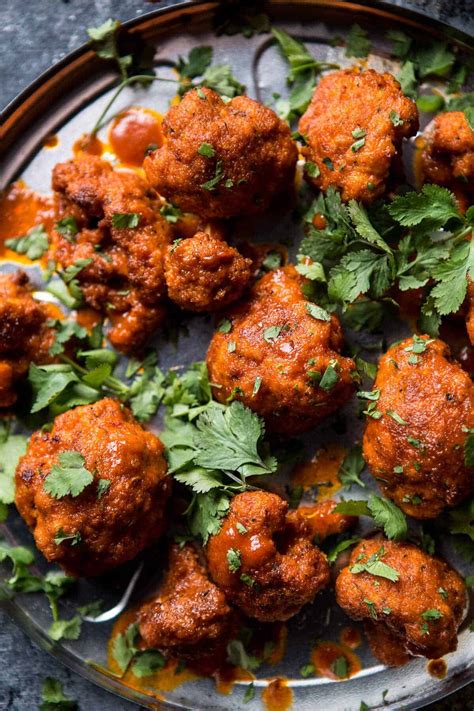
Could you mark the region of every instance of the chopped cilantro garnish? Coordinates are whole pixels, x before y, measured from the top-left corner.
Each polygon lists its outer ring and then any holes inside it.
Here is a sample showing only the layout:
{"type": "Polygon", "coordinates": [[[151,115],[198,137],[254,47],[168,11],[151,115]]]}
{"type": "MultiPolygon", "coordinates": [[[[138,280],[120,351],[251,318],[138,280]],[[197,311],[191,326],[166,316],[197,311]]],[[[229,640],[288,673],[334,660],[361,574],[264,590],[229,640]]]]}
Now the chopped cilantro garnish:
{"type": "Polygon", "coordinates": [[[203,142],[199,147],[198,150],[199,155],[209,158],[211,158],[215,156],[215,150],[214,148],[211,144],[203,142]]]}
{"type": "Polygon", "coordinates": [[[20,254],[26,255],[28,259],[35,260],[40,258],[44,255],[48,248],[48,236],[42,223],[33,227],[24,235],[18,237],[5,240],[5,246],[20,254]]]}
{"type": "Polygon", "coordinates": [[[83,455],[76,451],[69,450],[59,453],[58,462],[53,465],[49,474],[45,477],[43,485],[44,490],[52,496],[58,499],[68,495],[75,497],[79,495],[93,480],[93,475],[84,467],[85,461],[83,455]]]}
{"type": "Polygon", "coordinates": [[[241,554],[240,550],[234,548],[230,548],[227,552],[227,558],[229,570],[233,573],[238,571],[241,566],[241,554]]]}
{"type": "Polygon", "coordinates": [[[112,223],[113,227],[119,229],[123,229],[136,228],[139,224],[142,216],[138,213],[114,213],[112,217],[112,223]]]}
{"type": "Polygon", "coordinates": [[[366,572],[374,576],[385,578],[393,582],[397,582],[399,578],[399,573],[395,569],[381,561],[381,558],[386,554],[383,545],[379,550],[364,561],[363,559],[359,562],[354,563],[350,569],[351,574],[359,574],[363,572],[366,572]]]}

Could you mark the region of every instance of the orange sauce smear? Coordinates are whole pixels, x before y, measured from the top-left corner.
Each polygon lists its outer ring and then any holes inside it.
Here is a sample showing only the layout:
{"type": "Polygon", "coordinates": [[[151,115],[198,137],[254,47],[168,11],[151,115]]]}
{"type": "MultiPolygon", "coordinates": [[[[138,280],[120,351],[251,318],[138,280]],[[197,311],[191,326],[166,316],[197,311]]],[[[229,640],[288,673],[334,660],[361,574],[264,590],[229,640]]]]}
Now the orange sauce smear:
{"type": "Polygon", "coordinates": [[[266,662],[271,665],[276,665],[282,661],[286,653],[288,634],[288,629],[286,623],[274,623],[272,627],[272,637],[271,641],[273,642],[274,646],[270,655],[266,658],[266,662]]]}
{"type": "Polygon", "coordinates": [[[242,668],[229,665],[225,665],[213,673],[217,692],[224,695],[229,695],[232,693],[234,686],[237,681],[247,681],[251,682],[255,677],[248,671],[242,668]]]}
{"type": "Polygon", "coordinates": [[[447,674],[447,665],[444,659],[439,659],[435,660],[430,660],[427,666],[427,669],[430,675],[440,680],[444,679],[447,674]]]}
{"type": "Polygon", "coordinates": [[[362,642],[362,638],[359,629],[352,627],[344,627],[340,634],[340,639],[341,645],[347,647],[351,649],[355,649],[359,647],[362,642]]]}
{"type": "Polygon", "coordinates": [[[293,703],[293,691],[288,687],[285,679],[277,678],[271,682],[268,686],[264,688],[261,695],[262,701],[268,711],[285,711],[291,707],[293,703]]]}
{"type": "Polygon", "coordinates": [[[0,224],[0,258],[25,264],[33,263],[26,256],[18,254],[12,250],[6,248],[4,243],[8,239],[24,235],[34,226],[42,223],[47,233],[52,229],[54,222],[54,208],[52,196],[43,196],[33,191],[25,185],[22,180],[14,183],[5,190],[0,197],[0,213],[2,217],[0,224]]]}
{"type": "Polygon", "coordinates": [[[84,134],[78,138],[73,145],[73,154],[76,156],[82,153],[85,153],[89,155],[101,156],[104,151],[104,146],[100,139],[95,136],[91,136],[90,134],[84,134]]]}
{"type": "Polygon", "coordinates": [[[97,325],[102,320],[101,313],[91,308],[82,308],[77,311],[77,317],[76,319],[79,324],[84,327],[91,331],[93,327],[97,325]]]}
{"type": "Polygon", "coordinates": [[[316,675],[321,676],[340,681],[346,678],[349,678],[359,672],[362,667],[359,657],[347,646],[333,642],[321,642],[314,649],[311,656],[312,662],[315,668],[316,675]],[[336,661],[339,657],[344,657],[347,663],[347,677],[342,678],[336,674],[333,667],[336,661]]]}
{"type": "MultiPolygon", "coordinates": [[[[198,678],[199,676],[186,667],[179,669],[177,660],[170,659],[162,669],[159,669],[152,674],[148,676],[140,678],[135,675],[130,666],[120,680],[127,686],[142,692],[158,700],[164,700],[164,696],[156,692],[168,692],[173,690],[185,682],[192,681],[198,678]]],[[[137,621],[137,607],[128,609],[120,616],[114,625],[111,636],[108,643],[108,666],[112,673],[116,674],[120,674],[120,670],[113,656],[113,644],[118,635],[124,632],[129,625],[137,621]]]]}
{"type": "Polygon", "coordinates": [[[147,151],[152,145],[157,148],[163,145],[162,116],[153,110],[136,106],[128,109],[117,116],[113,121],[109,129],[108,138],[111,149],[124,165],[141,166],[147,151]]]}
{"type": "Polygon", "coordinates": [[[338,477],[338,471],[347,451],[341,446],[337,444],[330,444],[323,448],[318,450],[310,461],[303,462],[297,465],[291,474],[292,485],[299,485],[306,489],[316,485],[320,485],[317,496],[318,501],[330,498],[342,487],[338,477]]]}

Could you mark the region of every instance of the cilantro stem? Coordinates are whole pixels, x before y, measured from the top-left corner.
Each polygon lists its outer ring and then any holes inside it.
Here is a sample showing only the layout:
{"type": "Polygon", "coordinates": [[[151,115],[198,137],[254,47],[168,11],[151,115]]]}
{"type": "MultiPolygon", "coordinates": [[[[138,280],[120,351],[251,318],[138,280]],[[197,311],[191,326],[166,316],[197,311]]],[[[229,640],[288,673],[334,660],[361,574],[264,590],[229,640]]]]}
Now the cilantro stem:
{"type": "Polygon", "coordinates": [[[134,75],[134,76],[124,79],[117,88],[117,89],[107,104],[89,135],[93,138],[97,133],[107,122],[104,120],[110,109],[124,88],[136,82],[153,81],[159,81],[175,83],[179,83],[178,80],[161,78],[149,75],[134,75]]]}
{"type": "MultiPolygon", "coordinates": [[[[107,388],[120,395],[127,396],[130,392],[130,388],[120,381],[119,379],[112,376],[109,376],[104,379],[103,383],[107,388]]],[[[77,372],[83,375],[87,375],[89,371],[65,355],[61,355],[61,360],[69,365],[77,372]]],[[[100,393],[101,388],[99,388],[90,385],[100,393]]]]}

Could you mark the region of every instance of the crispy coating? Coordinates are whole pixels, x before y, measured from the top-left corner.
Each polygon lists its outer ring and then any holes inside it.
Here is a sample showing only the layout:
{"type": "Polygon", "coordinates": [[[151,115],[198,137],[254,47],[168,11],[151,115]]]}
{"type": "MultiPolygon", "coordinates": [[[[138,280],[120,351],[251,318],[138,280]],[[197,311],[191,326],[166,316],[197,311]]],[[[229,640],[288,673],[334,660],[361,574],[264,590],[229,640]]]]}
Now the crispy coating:
{"type": "Polygon", "coordinates": [[[312,317],[307,309],[312,307],[305,299],[301,291],[303,280],[292,265],[268,273],[252,289],[248,299],[234,307],[228,314],[233,326],[228,333],[215,332],[206,355],[211,382],[219,385],[214,390],[215,398],[223,402],[232,395],[263,417],[272,430],[288,434],[305,431],[342,406],[349,398],[353,390],[352,374],[355,370],[354,361],[339,354],[344,341],[339,319],[333,314],[328,321],[312,317]],[[330,372],[335,371],[336,381],[323,388],[317,382],[329,367],[330,372]]]}
{"type": "Polygon", "coordinates": [[[410,338],[390,348],[380,360],[374,390],[380,390],[380,396],[376,403],[376,409],[383,414],[378,420],[368,416],[363,441],[363,455],[373,475],[378,481],[383,492],[408,514],[419,519],[435,518],[446,507],[456,506],[474,491],[473,471],[464,463],[464,449],[468,429],[474,427],[474,385],[465,371],[451,358],[448,346],[440,340],[431,340],[425,335],[426,350],[421,353],[413,353],[414,340],[410,338]]]}
{"type": "Polygon", "coordinates": [[[354,199],[369,203],[386,192],[388,179],[394,164],[400,169],[400,154],[402,139],[414,135],[418,129],[418,113],[416,104],[402,93],[399,82],[389,73],[380,74],[372,69],[360,71],[358,67],[332,73],[321,79],[314,93],[311,103],[299,123],[299,130],[307,139],[308,144],[303,150],[306,160],[314,163],[320,171],[315,178],[306,177],[314,186],[325,191],[331,186],[340,191],[343,200],[354,199]],[[366,141],[361,146],[356,142],[366,141]]]}
{"type": "Polygon", "coordinates": [[[55,336],[54,331],[48,324],[48,319],[56,316],[51,306],[34,300],[28,278],[25,272],[19,271],[14,274],[0,274],[0,408],[9,407],[17,401],[16,383],[25,376],[31,363],[44,364],[55,360],[49,353],[49,349],[53,344],[55,336]]]}
{"type": "Polygon", "coordinates": [[[82,155],[69,162],[56,165],[53,172],[53,187],[58,196],[57,207],[58,219],[74,216],[80,229],[73,241],[57,231],[52,233],[49,256],[65,268],[74,264],[80,259],[92,260],[77,275],[86,304],[110,317],[112,322],[109,339],[118,350],[127,353],[140,349],[163,321],[165,314],[163,302],[166,292],[163,263],[165,249],[172,237],[169,224],[159,213],[160,204],[145,182],[135,173],[114,170],[109,163],[95,156],[82,155]],[[133,228],[114,227],[114,218],[116,214],[139,215],[139,224],[133,228]]]}
{"type": "Polygon", "coordinates": [[[145,159],[144,166],[149,182],[160,193],[184,210],[195,213],[204,218],[225,218],[262,213],[268,208],[273,198],[284,191],[292,194],[297,155],[297,149],[287,125],[271,109],[245,96],[239,96],[226,103],[211,89],[190,90],[178,105],[170,108],[163,122],[165,144],[145,159]],[[206,156],[199,152],[203,145],[209,146],[206,156]]]}
{"type": "Polygon", "coordinates": [[[168,247],[165,260],[165,275],[169,298],[182,308],[192,311],[217,311],[227,306],[241,296],[250,279],[252,262],[241,255],[235,248],[228,245],[225,241],[210,235],[206,232],[199,232],[191,238],[182,240],[177,244],[168,247]]]}
{"type": "Polygon", "coordinates": [[[92,576],[99,575],[133,558],[149,544],[160,536],[163,530],[166,504],[171,490],[171,480],[166,474],[167,465],[163,453],[163,445],[155,435],[144,430],[134,419],[129,411],[113,399],[105,398],[93,404],[69,410],[55,419],[51,432],[38,431],[32,435],[26,454],[21,458],[16,471],[16,506],[33,533],[37,547],[49,561],[58,563],[69,573],[76,576],[92,576]],[[95,478],[77,497],[67,495],[57,499],[44,490],[44,482],[54,465],[58,464],[60,454],[67,451],[79,452],[85,460],[85,467],[95,478]],[[67,535],[80,535],[79,543],[68,540],[56,544],[54,539],[60,531],[67,535]],[[102,494],[99,489],[99,480],[108,480],[109,486],[102,494]]]}
{"type": "Polygon", "coordinates": [[[247,616],[266,622],[287,620],[298,612],[306,603],[311,602],[318,591],[325,587],[329,579],[329,567],[325,556],[311,541],[311,531],[304,518],[296,511],[288,512],[288,503],[275,494],[262,491],[249,491],[238,495],[231,501],[230,509],[218,533],[210,538],[206,550],[211,577],[224,592],[229,600],[244,611],[247,616]]]}
{"type": "Polygon", "coordinates": [[[205,567],[200,563],[198,555],[192,546],[186,545],[182,548],[174,543],[170,550],[168,566],[163,582],[157,596],[142,606],[139,613],[140,633],[147,647],[157,648],[187,659],[194,659],[213,654],[220,649],[224,649],[235,628],[236,616],[227,602],[224,593],[209,579],[205,567]]]}
{"type": "Polygon", "coordinates": [[[457,630],[463,618],[467,602],[466,588],[462,577],[445,562],[424,552],[412,544],[376,539],[363,541],[353,549],[349,565],[342,570],[336,581],[336,600],[352,619],[368,621],[367,632],[372,651],[383,663],[396,666],[405,663],[410,656],[424,656],[431,659],[435,659],[455,650],[457,646],[457,630]],[[383,563],[396,570],[399,576],[397,582],[366,572],[350,572],[368,561],[374,554],[383,563]]]}
{"type": "Polygon", "coordinates": [[[338,502],[331,500],[325,500],[312,505],[303,505],[298,508],[298,513],[304,517],[316,542],[321,542],[329,536],[336,535],[346,532],[355,526],[358,520],[356,516],[351,516],[333,512],[338,502]]]}
{"type": "Polygon", "coordinates": [[[425,181],[444,186],[452,190],[457,196],[462,208],[467,207],[474,197],[474,132],[471,128],[463,111],[439,113],[435,118],[432,126],[426,134],[426,145],[421,156],[421,165],[423,176],[425,181]]]}

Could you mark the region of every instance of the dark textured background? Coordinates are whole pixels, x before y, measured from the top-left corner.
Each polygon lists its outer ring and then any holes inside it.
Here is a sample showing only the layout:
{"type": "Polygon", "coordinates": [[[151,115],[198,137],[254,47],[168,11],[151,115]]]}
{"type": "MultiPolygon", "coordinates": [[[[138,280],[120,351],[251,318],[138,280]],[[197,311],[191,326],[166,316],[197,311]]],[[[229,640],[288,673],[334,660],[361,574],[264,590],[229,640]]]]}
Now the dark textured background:
{"type": "MultiPolygon", "coordinates": [[[[0,104],[2,108],[43,71],[87,40],[85,27],[99,25],[110,16],[123,21],[143,14],[156,7],[178,4],[171,0],[164,0],[155,3],[144,0],[0,0],[0,104]]],[[[82,711],[133,711],[137,706],[119,699],[96,687],[71,672],[40,650],[0,611],[0,711],[31,711],[38,708],[42,680],[49,675],[61,680],[68,695],[78,700],[82,711]]],[[[461,29],[470,31],[474,36],[474,0],[393,0],[393,4],[409,7],[441,19],[461,29]]],[[[446,701],[429,707],[431,711],[474,711],[474,690],[472,686],[455,694],[446,701]]]]}

